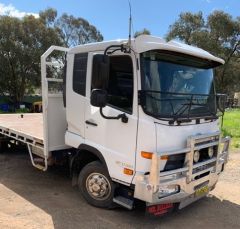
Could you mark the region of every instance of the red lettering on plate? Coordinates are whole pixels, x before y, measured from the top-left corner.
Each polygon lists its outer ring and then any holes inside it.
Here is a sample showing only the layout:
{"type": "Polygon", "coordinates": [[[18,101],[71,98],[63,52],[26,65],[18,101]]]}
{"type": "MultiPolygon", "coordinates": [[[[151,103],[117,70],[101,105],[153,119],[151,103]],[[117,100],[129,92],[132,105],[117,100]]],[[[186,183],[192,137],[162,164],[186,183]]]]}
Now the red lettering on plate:
{"type": "Polygon", "coordinates": [[[161,204],[150,206],[147,208],[147,211],[151,214],[155,215],[155,216],[164,214],[168,212],[168,209],[173,208],[173,203],[168,203],[166,204],[161,204]]]}

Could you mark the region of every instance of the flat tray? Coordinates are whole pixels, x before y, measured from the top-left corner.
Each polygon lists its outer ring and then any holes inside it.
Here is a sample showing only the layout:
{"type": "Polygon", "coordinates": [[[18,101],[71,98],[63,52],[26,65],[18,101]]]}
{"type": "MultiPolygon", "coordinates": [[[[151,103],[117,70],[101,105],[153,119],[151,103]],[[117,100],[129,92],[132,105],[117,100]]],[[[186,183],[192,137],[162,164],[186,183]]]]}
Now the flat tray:
{"type": "Polygon", "coordinates": [[[23,137],[31,138],[40,143],[43,143],[43,115],[40,113],[28,113],[23,115],[21,118],[21,114],[1,114],[0,117],[0,134],[4,131],[8,131],[11,133],[16,134],[23,137]]]}

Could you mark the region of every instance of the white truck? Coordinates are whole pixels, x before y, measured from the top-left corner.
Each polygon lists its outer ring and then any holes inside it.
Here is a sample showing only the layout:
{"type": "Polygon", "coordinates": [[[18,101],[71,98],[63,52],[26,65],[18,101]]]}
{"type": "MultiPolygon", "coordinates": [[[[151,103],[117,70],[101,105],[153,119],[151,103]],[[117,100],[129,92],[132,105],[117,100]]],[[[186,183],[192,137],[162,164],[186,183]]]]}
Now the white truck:
{"type": "Polygon", "coordinates": [[[159,216],[176,208],[180,209],[204,196],[214,188],[227,160],[230,137],[222,138],[220,133],[219,114],[219,100],[214,87],[214,68],[223,64],[224,61],[201,49],[173,41],[167,42],[160,38],[147,35],[143,35],[131,40],[120,40],[82,45],[69,49],[60,47],[52,46],[41,56],[43,114],[5,115],[0,115],[0,132],[2,139],[23,142],[27,144],[32,164],[39,169],[46,171],[49,165],[63,161],[68,162],[73,182],[79,186],[80,191],[87,202],[94,206],[108,208],[116,204],[132,209],[136,199],[140,200],[145,202],[149,213],[159,216]],[[65,73],[62,79],[57,73],[60,67],[55,67],[56,73],[49,74],[58,62],[65,66],[65,73]],[[55,60],[60,52],[66,53],[66,62],[55,60]],[[63,90],[58,89],[62,86],[63,90]]]}

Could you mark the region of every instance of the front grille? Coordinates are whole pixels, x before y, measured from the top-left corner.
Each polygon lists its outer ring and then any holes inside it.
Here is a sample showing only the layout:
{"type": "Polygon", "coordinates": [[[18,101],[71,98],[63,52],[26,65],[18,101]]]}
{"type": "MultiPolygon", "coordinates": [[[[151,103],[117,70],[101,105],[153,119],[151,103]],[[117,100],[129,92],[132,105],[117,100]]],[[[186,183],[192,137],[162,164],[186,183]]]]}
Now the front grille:
{"type": "Polygon", "coordinates": [[[204,144],[207,145],[205,144],[209,144],[213,142],[219,141],[219,135],[215,135],[215,136],[203,138],[201,139],[202,138],[198,138],[195,142],[195,146],[200,146],[204,144]]]}
{"type": "Polygon", "coordinates": [[[209,175],[210,174],[209,170],[208,172],[203,173],[199,175],[195,176],[194,180],[197,180],[204,177],[209,175]]]}
{"type": "Polygon", "coordinates": [[[183,168],[185,160],[185,154],[180,154],[176,155],[173,155],[169,156],[166,164],[163,171],[168,171],[176,169],[183,168]]]}
{"type": "Polygon", "coordinates": [[[209,136],[200,135],[195,137],[189,138],[188,143],[191,149],[191,151],[187,159],[188,159],[188,164],[192,167],[192,171],[189,171],[188,180],[197,180],[204,177],[209,175],[212,170],[213,172],[216,165],[216,162],[218,153],[219,135],[219,133],[215,135],[207,135],[209,136]],[[198,152],[199,150],[200,157],[198,161],[196,162],[193,161],[193,155],[197,149],[198,152]],[[213,150],[213,153],[212,158],[211,156],[210,158],[208,153],[210,146],[213,150]]]}
{"type": "Polygon", "coordinates": [[[216,134],[202,135],[190,136],[187,141],[187,148],[165,152],[160,153],[160,155],[167,155],[168,159],[164,168],[160,173],[162,177],[174,174],[178,176],[186,176],[188,184],[192,181],[197,180],[204,177],[209,175],[210,173],[215,171],[218,154],[219,136],[220,132],[214,133],[216,134]],[[198,162],[194,164],[193,157],[194,153],[196,150],[200,152],[200,157],[198,162]],[[213,147],[213,154],[211,158],[209,157],[208,152],[209,147],[213,147]]]}

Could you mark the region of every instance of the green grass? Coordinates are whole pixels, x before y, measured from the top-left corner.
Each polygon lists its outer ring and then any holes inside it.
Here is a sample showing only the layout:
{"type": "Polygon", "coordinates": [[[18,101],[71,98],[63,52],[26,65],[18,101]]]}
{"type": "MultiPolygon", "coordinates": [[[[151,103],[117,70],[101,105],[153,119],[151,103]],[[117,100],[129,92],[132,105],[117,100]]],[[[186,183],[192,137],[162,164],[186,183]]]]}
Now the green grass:
{"type": "Polygon", "coordinates": [[[224,136],[229,136],[232,138],[231,143],[231,148],[240,148],[240,109],[233,109],[226,111],[224,117],[224,121],[222,131],[224,136]]]}

